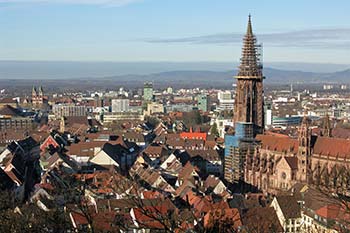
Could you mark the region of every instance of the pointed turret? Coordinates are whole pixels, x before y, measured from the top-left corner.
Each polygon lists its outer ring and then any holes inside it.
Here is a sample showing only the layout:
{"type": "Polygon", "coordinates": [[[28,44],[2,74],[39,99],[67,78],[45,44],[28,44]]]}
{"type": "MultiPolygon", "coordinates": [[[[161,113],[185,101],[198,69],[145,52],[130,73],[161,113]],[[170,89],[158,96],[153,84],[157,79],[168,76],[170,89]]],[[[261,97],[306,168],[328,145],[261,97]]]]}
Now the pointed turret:
{"type": "Polygon", "coordinates": [[[38,93],[40,97],[41,95],[41,98],[44,94],[42,86],[40,86],[39,89],[38,93]]]}
{"type": "Polygon", "coordinates": [[[253,33],[251,20],[251,16],[249,13],[248,20],[247,31],[246,35],[250,35],[253,36],[253,33]]]}
{"type": "Polygon", "coordinates": [[[36,86],[33,86],[32,91],[32,95],[33,97],[37,96],[37,91],[35,87],[36,86]]]}

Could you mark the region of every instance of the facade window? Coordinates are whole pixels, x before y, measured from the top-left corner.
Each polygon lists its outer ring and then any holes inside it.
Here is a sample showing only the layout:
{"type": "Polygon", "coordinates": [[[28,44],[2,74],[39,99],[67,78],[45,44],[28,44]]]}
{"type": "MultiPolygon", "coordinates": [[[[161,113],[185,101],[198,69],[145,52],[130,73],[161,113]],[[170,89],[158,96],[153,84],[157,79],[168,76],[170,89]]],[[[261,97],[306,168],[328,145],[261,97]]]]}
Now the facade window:
{"type": "Polygon", "coordinates": [[[282,179],[286,179],[286,173],[284,172],[283,171],[281,175],[282,179]]]}

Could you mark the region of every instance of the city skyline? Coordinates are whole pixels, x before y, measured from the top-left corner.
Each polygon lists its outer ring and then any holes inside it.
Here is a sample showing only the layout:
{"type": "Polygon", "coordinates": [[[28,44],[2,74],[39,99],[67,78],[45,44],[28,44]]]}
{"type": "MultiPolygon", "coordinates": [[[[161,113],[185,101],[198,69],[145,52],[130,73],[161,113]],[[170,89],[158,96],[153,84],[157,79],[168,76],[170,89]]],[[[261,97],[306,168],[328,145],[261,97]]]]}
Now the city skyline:
{"type": "Polygon", "coordinates": [[[202,1],[171,1],[149,0],[136,1],[128,0],[81,0],[77,1],[63,0],[48,1],[44,0],[0,0],[1,25],[0,50],[0,60],[59,61],[148,61],[193,62],[198,61],[221,62],[238,62],[241,54],[242,36],[245,32],[245,24],[248,14],[252,14],[254,32],[264,46],[264,62],[305,62],[347,64],[347,55],[346,50],[350,45],[350,29],[346,23],[349,17],[346,12],[348,2],[341,1],[336,4],[329,2],[320,4],[316,1],[300,1],[277,3],[273,1],[262,2],[256,1],[220,1],[220,3],[206,0],[202,1]]]}
{"type": "Polygon", "coordinates": [[[202,0],[26,0],[0,0],[0,92],[0,232],[79,232],[84,233],[107,232],[290,232],[298,233],[323,232],[341,233],[350,231],[350,127],[350,71],[346,52],[349,42],[345,13],[346,5],[319,4],[312,0],[303,3],[299,0],[282,4],[253,1],[245,2],[202,0]]]}

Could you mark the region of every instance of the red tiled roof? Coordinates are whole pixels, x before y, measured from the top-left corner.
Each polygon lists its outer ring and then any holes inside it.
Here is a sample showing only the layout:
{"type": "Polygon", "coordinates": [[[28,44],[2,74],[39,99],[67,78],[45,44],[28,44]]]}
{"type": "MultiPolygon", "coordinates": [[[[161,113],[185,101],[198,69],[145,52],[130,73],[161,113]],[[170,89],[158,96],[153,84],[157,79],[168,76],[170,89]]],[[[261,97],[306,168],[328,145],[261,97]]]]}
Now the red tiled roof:
{"type": "Polygon", "coordinates": [[[163,224],[162,223],[162,219],[166,219],[169,213],[176,211],[177,211],[176,207],[167,199],[166,200],[168,201],[164,201],[160,203],[159,202],[157,206],[145,206],[137,208],[134,208],[135,219],[136,221],[141,227],[153,229],[163,229],[165,228],[163,224]]]}
{"type": "Polygon", "coordinates": [[[165,155],[166,151],[163,146],[156,146],[150,145],[144,150],[144,154],[145,153],[150,157],[158,157],[156,158],[163,156],[161,155],[165,155]]]}
{"type": "Polygon", "coordinates": [[[330,204],[326,205],[317,210],[316,209],[316,214],[324,218],[331,220],[335,220],[339,222],[348,224],[350,220],[350,214],[348,211],[348,207],[345,206],[345,204],[330,204]]]}
{"type": "Polygon", "coordinates": [[[180,135],[181,138],[184,139],[199,139],[206,140],[207,135],[206,133],[194,132],[182,132],[180,135]]]}
{"type": "Polygon", "coordinates": [[[336,219],[338,215],[340,210],[340,206],[336,204],[330,204],[325,206],[324,206],[316,211],[316,214],[324,218],[329,219],[336,219]]]}
{"type": "Polygon", "coordinates": [[[270,232],[273,228],[275,231],[273,232],[283,232],[283,229],[278,219],[276,212],[273,208],[274,207],[255,207],[253,208],[249,208],[243,215],[243,224],[247,227],[247,231],[249,232],[253,231],[262,232],[270,232]]]}
{"type": "Polygon", "coordinates": [[[314,146],[314,154],[323,155],[334,157],[345,158],[349,158],[350,156],[350,140],[338,138],[320,137],[318,137],[314,146]]]}
{"type": "Polygon", "coordinates": [[[270,131],[266,131],[265,134],[265,135],[276,136],[286,138],[288,138],[290,136],[283,134],[270,131]]]}
{"type": "Polygon", "coordinates": [[[94,148],[100,148],[102,149],[104,144],[109,143],[113,145],[115,145],[119,143],[116,141],[92,141],[90,142],[80,142],[76,144],[71,144],[68,148],[67,146],[68,151],[67,154],[70,155],[89,156],[94,156],[94,148]]]}
{"type": "Polygon", "coordinates": [[[199,156],[209,161],[216,161],[220,160],[220,156],[218,151],[213,149],[210,149],[206,150],[186,150],[191,157],[199,156]]]}
{"type": "Polygon", "coordinates": [[[157,191],[145,191],[142,193],[144,198],[147,199],[162,198],[164,197],[164,195],[157,191]]]}
{"type": "Polygon", "coordinates": [[[14,117],[19,116],[20,116],[20,110],[9,105],[5,105],[0,108],[0,115],[5,115],[14,117]]]}
{"type": "Polygon", "coordinates": [[[219,178],[212,175],[209,175],[205,181],[204,184],[205,188],[214,187],[214,188],[219,184],[221,180],[219,178]]]}
{"type": "Polygon", "coordinates": [[[87,219],[86,218],[83,214],[75,212],[72,212],[71,215],[72,220],[73,220],[76,225],[76,226],[83,225],[87,225],[88,223],[87,219]]]}
{"type": "Polygon", "coordinates": [[[272,151],[285,152],[291,152],[294,154],[298,153],[298,147],[299,147],[297,139],[293,139],[288,137],[272,135],[257,135],[256,138],[257,140],[261,141],[261,145],[263,149],[267,149],[272,151]]]}
{"type": "Polygon", "coordinates": [[[345,138],[349,139],[350,137],[350,129],[344,128],[335,128],[333,129],[332,130],[332,136],[336,138],[345,138]]]}
{"type": "Polygon", "coordinates": [[[182,170],[178,175],[179,179],[190,179],[192,176],[192,172],[196,172],[196,174],[199,170],[198,167],[193,166],[190,162],[187,162],[185,166],[184,166],[182,170]]]}
{"type": "Polygon", "coordinates": [[[205,228],[209,228],[213,227],[215,223],[222,224],[232,224],[232,229],[238,229],[242,224],[240,214],[238,210],[239,209],[233,208],[222,208],[218,209],[210,210],[204,217],[204,226],[205,228]]]}
{"type": "Polygon", "coordinates": [[[0,103],[3,104],[16,104],[17,102],[17,100],[12,98],[2,98],[1,100],[0,98],[0,103]]]}

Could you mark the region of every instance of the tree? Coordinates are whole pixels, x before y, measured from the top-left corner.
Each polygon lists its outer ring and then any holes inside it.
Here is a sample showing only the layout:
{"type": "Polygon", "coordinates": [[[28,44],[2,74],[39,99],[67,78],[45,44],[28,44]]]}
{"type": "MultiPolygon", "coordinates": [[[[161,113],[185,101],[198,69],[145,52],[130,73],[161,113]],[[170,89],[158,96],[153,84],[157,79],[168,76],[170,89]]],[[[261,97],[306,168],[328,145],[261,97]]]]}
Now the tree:
{"type": "Polygon", "coordinates": [[[152,116],[148,116],[146,117],[145,118],[145,119],[148,125],[152,127],[153,128],[155,128],[160,122],[160,120],[156,117],[152,116]]]}
{"type": "Polygon", "coordinates": [[[210,133],[212,135],[216,137],[219,137],[219,133],[218,130],[217,125],[214,121],[214,123],[211,128],[210,133]]]}
{"type": "Polygon", "coordinates": [[[44,233],[54,232],[61,233],[71,230],[68,217],[62,208],[60,208],[57,206],[49,211],[45,211],[41,209],[34,203],[28,203],[22,204],[16,201],[13,194],[9,191],[0,191],[0,232],[4,232],[19,233],[23,232],[44,233]]]}
{"type": "Polygon", "coordinates": [[[197,125],[202,124],[202,117],[199,111],[198,110],[194,110],[190,112],[188,112],[183,114],[183,119],[184,123],[187,127],[191,127],[197,125]]]}

